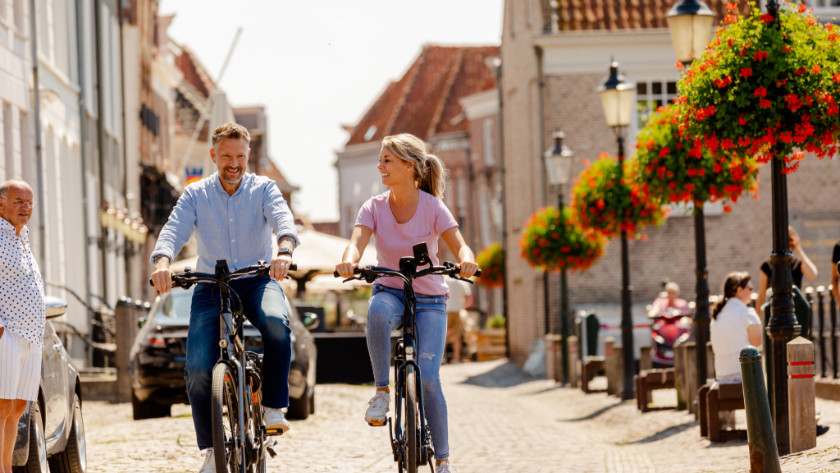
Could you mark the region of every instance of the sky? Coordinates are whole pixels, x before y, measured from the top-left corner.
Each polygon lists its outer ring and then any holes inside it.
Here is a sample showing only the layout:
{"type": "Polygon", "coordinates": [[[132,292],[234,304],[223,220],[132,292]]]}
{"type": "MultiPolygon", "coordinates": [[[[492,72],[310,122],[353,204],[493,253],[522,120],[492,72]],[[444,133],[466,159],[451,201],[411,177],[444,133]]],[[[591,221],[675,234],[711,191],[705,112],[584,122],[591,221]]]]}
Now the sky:
{"type": "MultiPolygon", "coordinates": [[[[296,214],[307,215],[313,222],[338,220],[336,152],[343,148],[349,136],[341,125],[354,125],[390,82],[399,79],[418,55],[425,44],[465,45],[500,45],[503,0],[426,0],[422,2],[403,0],[225,0],[160,0],[159,15],[176,14],[168,33],[176,42],[190,47],[233,106],[265,105],[268,118],[268,153],[292,184],[300,187],[293,201],[296,214]],[[243,28],[221,81],[219,75],[238,28],[243,28]]],[[[377,172],[373,163],[370,172],[377,172]]]]}

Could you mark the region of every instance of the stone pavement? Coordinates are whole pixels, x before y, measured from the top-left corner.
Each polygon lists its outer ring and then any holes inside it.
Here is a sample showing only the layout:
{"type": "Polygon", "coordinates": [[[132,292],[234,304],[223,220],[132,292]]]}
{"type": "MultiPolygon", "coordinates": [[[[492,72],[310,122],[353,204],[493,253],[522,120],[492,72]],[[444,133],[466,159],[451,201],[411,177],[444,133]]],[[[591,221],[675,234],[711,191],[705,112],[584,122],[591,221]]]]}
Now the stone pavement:
{"type": "MultiPolygon", "coordinates": [[[[712,444],[699,437],[699,428],[691,415],[683,411],[657,410],[644,414],[637,413],[634,400],[624,402],[601,393],[585,395],[578,389],[557,387],[553,382],[524,375],[517,367],[501,361],[447,365],[441,369],[450,413],[450,443],[453,462],[460,473],[511,472],[547,473],[574,472],[644,473],[649,472],[749,472],[747,442],[712,444]]],[[[372,387],[331,384],[317,386],[316,414],[305,421],[293,422],[292,430],[278,440],[278,457],[269,460],[269,472],[395,472],[386,428],[369,428],[362,419],[366,401],[372,393],[372,387]]],[[[199,463],[188,405],[173,407],[173,418],[132,421],[130,404],[113,404],[98,401],[85,403],[83,408],[88,440],[88,471],[93,473],[164,472],[169,473],[197,471],[199,463]]],[[[782,458],[782,470],[789,473],[840,471],[840,403],[817,399],[817,410],[822,412],[821,423],[832,427],[828,433],[818,438],[818,448],[782,458]]],[[[654,403],[663,406],[676,403],[673,391],[654,391],[654,403]]]]}

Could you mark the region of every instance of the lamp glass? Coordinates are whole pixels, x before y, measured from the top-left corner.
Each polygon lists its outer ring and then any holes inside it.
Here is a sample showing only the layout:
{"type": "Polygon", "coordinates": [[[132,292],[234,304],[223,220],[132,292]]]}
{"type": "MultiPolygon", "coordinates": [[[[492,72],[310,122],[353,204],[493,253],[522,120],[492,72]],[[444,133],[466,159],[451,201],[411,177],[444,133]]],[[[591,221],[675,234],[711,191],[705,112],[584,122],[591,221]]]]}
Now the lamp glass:
{"type": "Polygon", "coordinates": [[[714,16],[702,14],[681,14],[667,17],[668,24],[677,60],[684,63],[688,63],[700,56],[705,49],[712,33],[714,21],[714,16]]]}
{"type": "Polygon", "coordinates": [[[558,154],[556,146],[553,150],[550,150],[545,153],[545,158],[549,181],[551,185],[564,185],[569,181],[570,177],[573,158],[573,153],[566,147],[558,154]]]}
{"type": "Polygon", "coordinates": [[[631,83],[624,83],[613,89],[604,89],[599,92],[603,109],[608,126],[613,127],[624,127],[628,126],[631,120],[635,94],[634,87],[631,83]]]}

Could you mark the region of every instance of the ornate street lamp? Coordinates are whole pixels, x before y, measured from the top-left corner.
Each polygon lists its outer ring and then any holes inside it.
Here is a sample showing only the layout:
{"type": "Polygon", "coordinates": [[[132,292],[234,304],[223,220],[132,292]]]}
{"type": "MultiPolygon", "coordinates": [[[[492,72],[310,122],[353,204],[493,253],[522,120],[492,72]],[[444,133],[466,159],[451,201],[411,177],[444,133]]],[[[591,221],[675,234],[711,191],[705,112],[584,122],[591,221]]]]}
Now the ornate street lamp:
{"type": "MultiPolygon", "coordinates": [[[[563,144],[565,135],[561,130],[553,134],[554,142],[554,147],[547,150],[544,154],[545,163],[548,174],[549,183],[553,186],[558,187],[558,209],[562,209],[564,205],[563,201],[564,187],[569,182],[574,153],[563,144]]],[[[569,380],[568,343],[568,338],[570,334],[570,329],[568,317],[568,297],[566,271],[564,267],[560,272],[560,283],[561,303],[560,310],[561,332],[562,382],[565,386],[569,380]]]]}
{"type": "MultiPolygon", "coordinates": [[[[631,120],[635,97],[635,85],[618,73],[618,64],[614,59],[610,65],[608,78],[597,90],[600,96],[602,106],[607,123],[613,130],[617,138],[619,168],[622,173],[625,155],[624,144],[626,129],[631,120]]],[[[630,285],[629,266],[629,260],[626,230],[621,229],[621,255],[622,277],[621,302],[621,321],[624,373],[623,387],[621,394],[621,399],[630,399],[634,397],[634,379],[635,369],[633,343],[631,301],[632,289],[630,285]]]]}
{"type": "MultiPolygon", "coordinates": [[[[667,15],[667,19],[677,60],[688,66],[704,49],[712,33],[714,18],[714,14],[704,2],[696,0],[682,0],[674,5],[667,15]]],[[[706,384],[707,370],[706,346],[709,339],[710,314],[708,273],[706,256],[704,207],[695,207],[694,216],[696,267],[696,308],[694,316],[694,335],[696,344],[697,388],[706,384]]]]}

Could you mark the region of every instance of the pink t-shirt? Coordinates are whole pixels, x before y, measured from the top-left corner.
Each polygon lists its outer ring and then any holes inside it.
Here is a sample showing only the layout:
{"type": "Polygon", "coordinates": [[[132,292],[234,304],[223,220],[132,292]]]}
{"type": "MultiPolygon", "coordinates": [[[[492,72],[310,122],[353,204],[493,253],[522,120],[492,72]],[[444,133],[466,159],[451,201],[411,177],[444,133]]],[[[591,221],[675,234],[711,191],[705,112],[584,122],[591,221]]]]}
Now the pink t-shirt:
{"type": "MultiPolygon", "coordinates": [[[[378,265],[398,270],[400,257],[413,256],[413,245],[426,242],[433,265],[438,265],[438,241],[441,234],[447,230],[458,225],[451,213],[441,200],[421,190],[417,209],[411,219],[404,223],[398,223],[391,210],[388,200],[391,190],[367,200],[362,206],[357,217],[356,224],[370,228],[373,233],[378,265]]],[[[413,286],[416,293],[427,295],[444,295],[449,292],[442,275],[430,275],[414,280],[413,286]]],[[[377,284],[402,290],[404,288],[401,280],[391,277],[377,279],[377,284]]]]}

